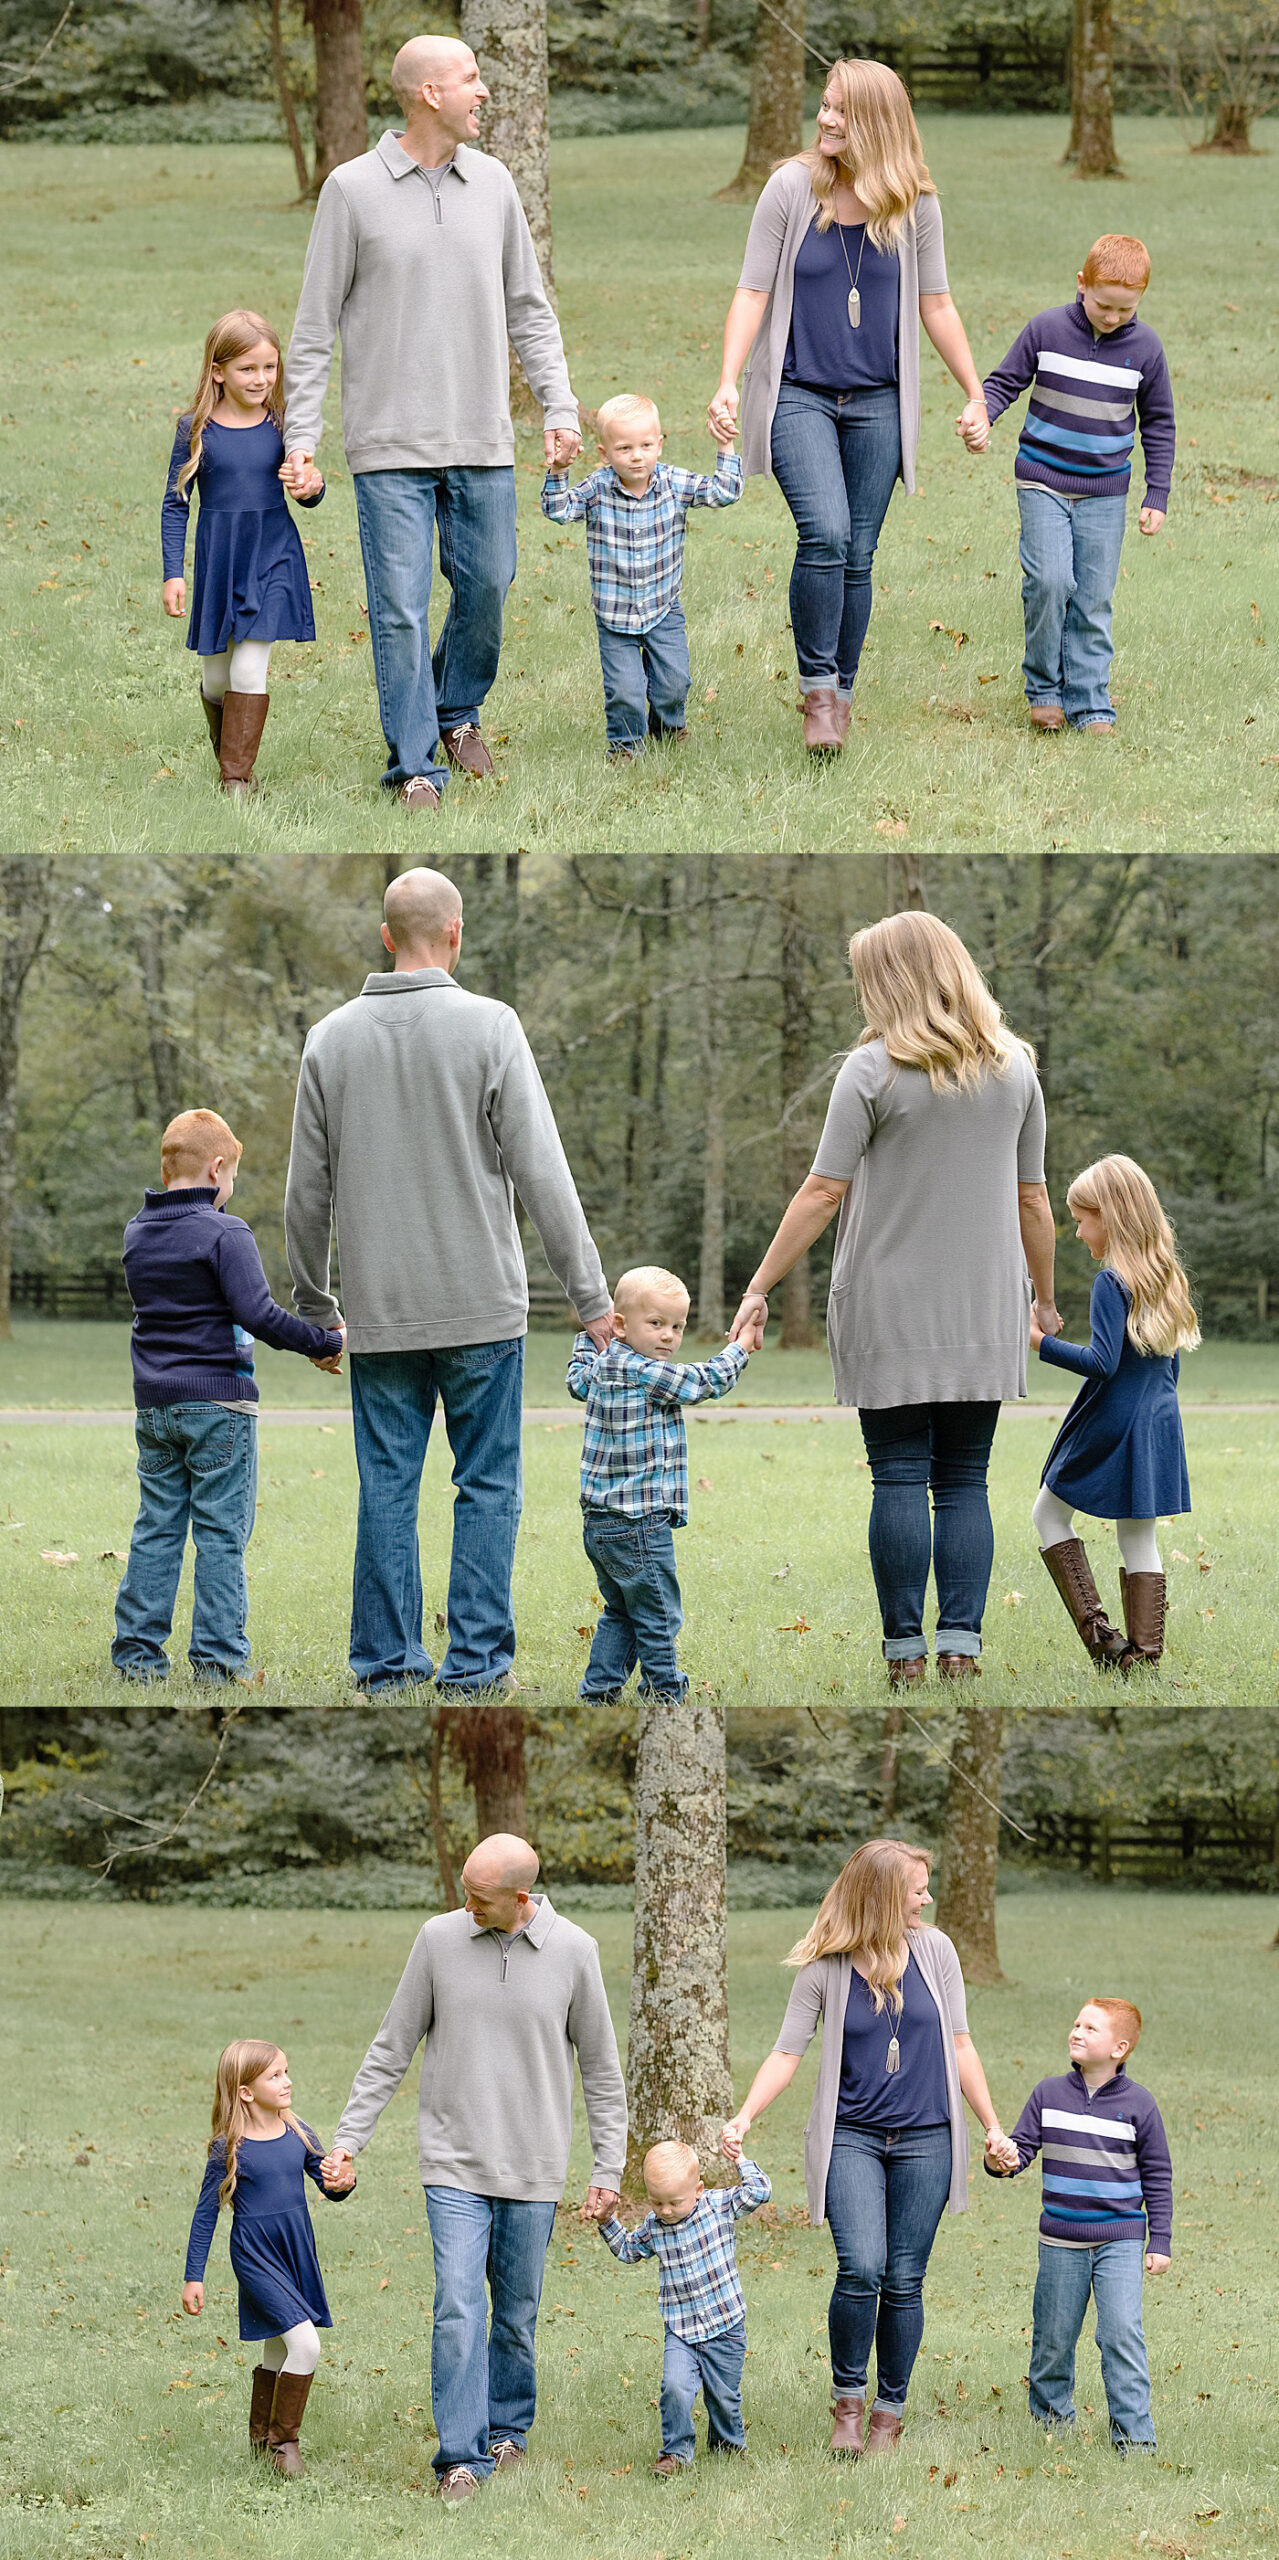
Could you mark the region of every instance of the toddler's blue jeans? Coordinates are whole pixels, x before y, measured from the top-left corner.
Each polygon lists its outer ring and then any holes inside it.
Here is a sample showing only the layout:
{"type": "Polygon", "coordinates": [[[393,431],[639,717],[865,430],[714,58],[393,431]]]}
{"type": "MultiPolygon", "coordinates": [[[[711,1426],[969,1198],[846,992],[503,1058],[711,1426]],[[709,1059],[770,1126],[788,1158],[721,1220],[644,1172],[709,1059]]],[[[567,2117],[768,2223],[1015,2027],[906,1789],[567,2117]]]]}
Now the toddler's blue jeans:
{"type": "Polygon", "coordinates": [[[659,739],[665,731],[683,729],[691,674],[686,627],[682,606],[677,602],[653,628],[641,634],[618,631],[596,622],[605,695],[606,737],[609,748],[624,746],[640,752],[650,734],[659,739]]]}
{"type": "Polygon", "coordinates": [[[614,1698],[625,1686],[638,1661],[641,1670],[640,1695],[683,1697],[689,1685],[677,1666],[676,1642],[683,1620],[670,1517],[665,1511],[637,1519],[590,1509],[583,1514],[584,1543],[605,1607],[595,1632],[586,1672],[579,1694],[584,1698],[614,1698]]]}
{"type": "Polygon", "coordinates": [[[1035,483],[1018,483],[1026,649],[1023,668],[1028,703],[1061,705],[1068,725],[1114,724],[1115,716],[1108,689],[1112,654],[1112,605],[1125,527],[1126,497],[1074,497],[1035,483]]]}
{"type": "Polygon", "coordinates": [[[746,2442],[741,2403],[741,2383],[746,2345],[745,2324],[740,2324],[696,2344],[683,2339],[668,2327],[665,2331],[660,2410],[663,2454],[691,2464],[695,2454],[696,2442],[692,2411],[696,2393],[701,2389],[707,2415],[708,2451],[743,2450],[746,2442]]]}
{"type": "Polygon", "coordinates": [[[140,1409],[136,1417],[140,1502],[125,1575],[117,1593],[112,1663],[130,1680],[165,1679],[170,1667],[166,1649],[190,1524],[195,1544],[194,1600],[189,1659],[196,1678],[217,1681],[236,1676],[248,1663],[246,1549],[254,1525],[257,1472],[257,1422],[255,1413],[232,1411],[216,1403],[196,1402],[140,1409]]]}
{"type": "Polygon", "coordinates": [[[1140,2240],[1122,2239],[1079,2249],[1062,2249],[1041,2241],[1033,2311],[1033,2339],[1029,2375],[1029,2414],[1045,2427],[1074,2425],[1075,2354],[1091,2293],[1096,2307],[1096,2333],[1113,2443],[1118,2449],[1154,2447],[1149,2375],[1141,2314],[1144,2249],[1140,2240]]]}

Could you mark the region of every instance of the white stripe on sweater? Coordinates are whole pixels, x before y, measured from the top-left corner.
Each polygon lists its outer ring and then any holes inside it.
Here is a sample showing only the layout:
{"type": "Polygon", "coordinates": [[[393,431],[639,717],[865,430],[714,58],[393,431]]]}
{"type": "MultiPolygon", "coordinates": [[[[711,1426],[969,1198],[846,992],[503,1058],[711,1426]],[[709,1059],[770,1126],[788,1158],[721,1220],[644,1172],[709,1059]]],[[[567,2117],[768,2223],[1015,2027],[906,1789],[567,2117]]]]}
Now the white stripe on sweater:
{"type": "Polygon", "coordinates": [[[1037,370],[1049,371],[1082,381],[1090,381],[1135,391],[1143,378],[1140,368],[1123,365],[1106,365],[1040,349],[1036,359],[1037,370]]]}
{"type": "Polygon", "coordinates": [[[1135,2145],[1136,2133],[1134,2125],[1114,2120],[1101,2121],[1085,2115],[1082,2110],[1077,2112],[1044,2106],[1041,2113],[1041,2126],[1068,2130],[1076,2135],[1085,2130],[1098,2139],[1121,2142],[1127,2145],[1135,2145]]]}

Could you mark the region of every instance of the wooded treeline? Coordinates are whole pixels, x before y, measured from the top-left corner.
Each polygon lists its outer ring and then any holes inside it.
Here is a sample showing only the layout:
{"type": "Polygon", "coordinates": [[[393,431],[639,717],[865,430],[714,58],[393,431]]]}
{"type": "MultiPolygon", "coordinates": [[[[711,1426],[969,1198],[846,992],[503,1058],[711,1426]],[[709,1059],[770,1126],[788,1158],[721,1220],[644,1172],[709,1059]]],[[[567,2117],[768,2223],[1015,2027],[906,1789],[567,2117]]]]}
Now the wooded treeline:
{"type": "MultiPolygon", "coordinates": [[[[1279,1311],[1279,944],[1271,865],[1264,856],[954,855],[915,859],[780,853],[742,869],[729,854],[530,861],[517,853],[469,857],[459,869],[467,916],[462,980],[517,1005],[538,1058],[607,1269],[659,1259],[687,1278],[700,1333],[719,1333],[788,1196],[808,1169],[837,1062],[859,1031],[845,957],[847,933],[896,905],[927,903],[964,935],[1018,1031],[1035,1043],[1048,1104],[1049,1178],[1059,1219],[1070,1176],[1099,1152],[1121,1148],[1143,1162],[1172,1208],[1209,1333],[1273,1339],[1279,1311]]],[[[295,856],[180,863],[121,848],[68,873],[22,861],[0,867],[0,950],[5,955],[6,1037],[0,1049],[0,1276],[11,1200],[13,1270],[73,1273],[118,1267],[121,1229],[156,1172],[159,1130],[177,1110],[201,1103],[222,1111],[246,1146],[237,1204],[254,1225],[274,1286],[286,1294],[281,1211],[296,1067],[307,1028],[383,963],[377,932],[382,880],[362,856],[320,872],[295,856]]],[[[820,1250],[792,1276],[779,1311],[788,1344],[820,1339],[824,1265],[820,1250]]],[[[1073,1244],[1062,1251],[1062,1308],[1077,1323],[1084,1311],[1090,1266],[1073,1244]]]]}

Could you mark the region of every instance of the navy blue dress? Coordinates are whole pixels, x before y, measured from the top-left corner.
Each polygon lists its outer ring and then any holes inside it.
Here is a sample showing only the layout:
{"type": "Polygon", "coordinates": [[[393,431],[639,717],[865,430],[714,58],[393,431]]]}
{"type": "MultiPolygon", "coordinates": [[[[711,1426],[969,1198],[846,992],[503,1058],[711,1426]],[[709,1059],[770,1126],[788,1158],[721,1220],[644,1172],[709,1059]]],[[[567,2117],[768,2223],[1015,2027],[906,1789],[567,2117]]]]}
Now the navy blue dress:
{"type": "MultiPolygon", "coordinates": [[[[218,655],[235,641],[313,641],[315,630],[305,556],[278,473],[285,453],[277,425],[268,417],[256,427],[232,430],[210,420],[205,426],[199,470],[182,497],[176,493],[176,476],[190,456],[190,417],[180,420],[173,447],[161,519],[163,578],[183,577],[190,487],[200,494],[188,647],[202,655],[218,655]]],[[[315,506],[323,490],[299,504],[315,506]]]]}
{"type": "MultiPolygon", "coordinates": [[[[249,2342],[275,2337],[307,2320],[319,2327],[332,2326],[305,2196],[304,2177],[309,2177],[328,2201],[342,2202],[346,2195],[329,2195],[320,2178],[320,2154],[311,2151],[289,2126],[275,2139],[242,2139],[236,2149],[236,2188],[232,2198],[229,2255],[239,2286],[240,2338],[249,2342]]],[[[218,2214],[218,2191],[225,2173],[225,2142],[219,2137],[210,2152],[188,2242],[185,2281],[202,2282],[218,2214]]]]}
{"type": "Polygon", "coordinates": [[[1190,1492],[1177,1391],[1179,1355],[1141,1354],[1126,1333],[1131,1296],[1115,1272],[1103,1267],[1093,1283],[1090,1305],[1090,1344],[1081,1346],[1046,1337],[1040,1345],[1040,1361],[1082,1374],[1086,1382],[1068,1412],[1047,1459],[1041,1481],[1064,1502],[1096,1518],[1143,1520],[1190,1510],[1190,1492]]]}

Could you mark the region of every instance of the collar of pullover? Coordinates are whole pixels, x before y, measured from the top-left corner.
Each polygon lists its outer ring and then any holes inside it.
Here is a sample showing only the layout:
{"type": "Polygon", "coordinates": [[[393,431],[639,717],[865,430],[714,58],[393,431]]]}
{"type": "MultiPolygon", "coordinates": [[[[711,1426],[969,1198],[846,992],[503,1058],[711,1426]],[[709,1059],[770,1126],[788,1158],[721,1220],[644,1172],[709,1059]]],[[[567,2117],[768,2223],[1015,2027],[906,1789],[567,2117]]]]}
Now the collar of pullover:
{"type": "Polygon", "coordinates": [[[1069,2076],[1071,2080],[1092,2103],[1112,2093],[1121,2094],[1126,2087],[1126,2077],[1122,2061],[1115,2069],[1110,2078],[1095,2090],[1090,2091],[1081,2069],[1077,2064],[1071,2064],[1069,2076]]]}
{"type": "MultiPolygon", "coordinates": [[[[383,133],[376,147],[376,152],[393,179],[400,180],[416,171],[420,176],[426,174],[420,163],[404,151],[400,137],[389,129],[383,133]]],[[[465,146],[458,145],[452,161],[443,166],[451,168],[457,176],[465,181],[468,176],[465,160],[465,146]]]]}
{"type": "MultiPolygon", "coordinates": [[[[516,1939],[526,1940],[537,1950],[546,1942],[556,1917],[548,1896],[544,1893],[534,1898],[535,1904],[534,1917],[509,1942],[514,1943],[516,1939]]],[[[492,1934],[501,1938],[507,1934],[486,1928],[468,1914],[471,1938],[492,1934]]]]}
{"type": "Polygon", "coordinates": [[[147,1188],[144,1195],[144,1213],[151,1220],[176,1219],[196,1209],[215,1207],[217,1193],[213,1187],[194,1187],[175,1193],[147,1188]]]}
{"type": "Polygon", "coordinates": [[[453,988],[456,982],[447,971],[435,967],[412,971],[386,971],[373,973],[367,978],[361,991],[363,996],[383,996],[406,992],[415,992],[435,988],[453,988]]]}

